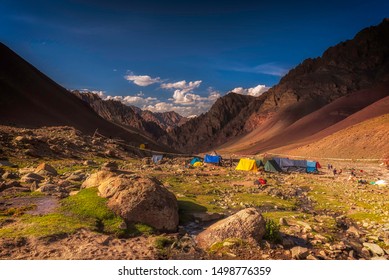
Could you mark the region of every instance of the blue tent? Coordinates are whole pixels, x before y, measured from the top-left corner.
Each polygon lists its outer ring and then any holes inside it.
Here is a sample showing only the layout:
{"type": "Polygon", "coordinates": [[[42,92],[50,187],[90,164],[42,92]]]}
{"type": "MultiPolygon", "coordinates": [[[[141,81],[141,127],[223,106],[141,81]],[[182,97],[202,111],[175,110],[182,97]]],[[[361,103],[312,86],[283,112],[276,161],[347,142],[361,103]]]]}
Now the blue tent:
{"type": "Polygon", "coordinates": [[[316,162],[314,161],[307,161],[307,167],[306,171],[309,173],[312,173],[317,171],[316,164],[316,162]]]}
{"type": "Polygon", "coordinates": [[[221,156],[217,155],[215,156],[206,154],[204,158],[204,162],[206,163],[210,163],[219,164],[221,159],[221,156]]]}
{"type": "Polygon", "coordinates": [[[197,157],[193,158],[190,162],[190,165],[194,165],[194,163],[199,162],[200,162],[202,161],[198,158],[197,157]]]}
{"type": "Polygon", "coordinates": [[[152,155],[152,161],[155,163],[157,163],[163,159],[163,155],[152,155]]]}

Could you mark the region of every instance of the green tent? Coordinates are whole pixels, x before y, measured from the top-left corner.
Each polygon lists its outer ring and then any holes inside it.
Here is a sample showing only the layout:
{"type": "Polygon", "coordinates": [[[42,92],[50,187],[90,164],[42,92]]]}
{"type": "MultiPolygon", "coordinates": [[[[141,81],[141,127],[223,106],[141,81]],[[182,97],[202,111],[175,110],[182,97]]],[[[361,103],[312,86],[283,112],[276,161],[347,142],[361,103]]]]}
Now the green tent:
{"type": "Polygon", "coordinates": [[[277,161],[272,160],[268,160],[265,165],[264,167],[265,171],[270,172],[282,172],[281,168],[280,168],[276,162],[277,161]]]}
{"type": "Polygon", "coordinates": [[[262,159],[256,159],[256,163],[257,167],[263,167],[264,165],[264,163],[262,159]]]}

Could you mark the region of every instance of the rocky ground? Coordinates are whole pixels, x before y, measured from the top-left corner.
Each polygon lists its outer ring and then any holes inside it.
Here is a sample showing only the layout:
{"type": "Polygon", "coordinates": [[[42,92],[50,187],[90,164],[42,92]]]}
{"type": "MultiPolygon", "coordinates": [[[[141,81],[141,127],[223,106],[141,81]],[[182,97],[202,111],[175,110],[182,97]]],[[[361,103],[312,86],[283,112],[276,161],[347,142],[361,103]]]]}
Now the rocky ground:
{"type": "Polygon", "coordinates": [[[152,164],[149,158],[141,158],[108,140],[87,137],[70,128],[56,128],[33,130],[2,127],[0,140],[2,157],[0,163],[0,259],[352,259],[389,259],[389,186],[369,184],[380,179],[389,180],[389,170],[379,163],[349,162],[331,162],[337,170],[342,169],[342,174],[334,176],[331,169],[323,168],[319,174],[274,174],[262,172],[254,173],[235,171],[233,167],[206,166],[195,168],[187,166],[188,158],[166,158],[159,164],[152,164]],[[261,186],[254,183],[259,178],[267,179],[267,184],[261,186]],[[142,208],[125,207],[121,205],[142,205],[142,208]],[[355,177],[349,177],[352,170],[356,173],[355,177]]]}

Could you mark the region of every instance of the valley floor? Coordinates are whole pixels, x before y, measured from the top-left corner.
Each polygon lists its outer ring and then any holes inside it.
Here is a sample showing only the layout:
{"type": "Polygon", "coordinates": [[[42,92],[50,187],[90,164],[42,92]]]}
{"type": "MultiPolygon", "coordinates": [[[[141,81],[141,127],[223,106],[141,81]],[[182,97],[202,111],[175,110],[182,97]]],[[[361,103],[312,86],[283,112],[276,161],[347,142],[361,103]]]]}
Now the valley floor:
{"type": "MultiPolygon", "coordinates": [[[[154,176],[162,182],[166,188],[175,194],[179,202],[180,224],[178,233],[164,234],[140,229],[128,236],[121,236],[107,229],[99,230],[95,222],[81,222],[76,218],[60,217],[63,199],[53,196],[46,196],[25,190],[26,183],[0,192],[0,259],[227,259],[354,259],[389,258],[389,186],[370,185],[370,182],[389,178],[388,170],[376,163],[332,162],[335,168],[344,170],[341,175],[335,175],[324,167],[319,174],[277,174],[261,172],[255,173],[236,171],[231,167],[206,166],[198,168],[189,167],[183,163],[188,159],[175,159],[166,159],[164,163],[156,165],[137,159],[116,159],[120,169],[133,173],[154,176]],[[280,237],[264,241],[256,247],[239,240],[234,240],[218,244],[205,251],[197,247],[193,237],[216,220],[248,207],[255,207],[261,210],[263,216],[280,224],[280,237]],[[259,178],[267,179],[267,184],[263,186],[254,185],[254,181],[259,178]],[[356,169],[357,177],[348,181],[351,168],[356,169]],[[357,183],[363,179],[368,183],[357,183]]],[[[50,162],[60,172],[49,181],[68,180],[72,182],[73,197],[77,197],[80,184],[75,175],[83,178],[97,170],[100,166],[83,166],[81,160],[58,160],[50,162]]],[[[18,182],[24,171],[17,167],[2,167],[9,174],[3,183],[18,182]]],[[[36,166],[38,162],[24,161],[24,165],[36,166]]]]}

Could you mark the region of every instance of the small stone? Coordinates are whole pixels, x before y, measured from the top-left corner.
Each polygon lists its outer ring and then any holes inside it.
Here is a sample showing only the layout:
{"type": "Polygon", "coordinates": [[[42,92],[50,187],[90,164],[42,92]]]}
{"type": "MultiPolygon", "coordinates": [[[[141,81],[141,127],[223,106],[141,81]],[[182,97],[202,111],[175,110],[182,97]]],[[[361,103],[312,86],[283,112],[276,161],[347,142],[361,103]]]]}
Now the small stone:
{"type": "Polygon", "coordinates": [[[290,249],[292,256],[293,259],[306,259],[306,258],[309,254],[309,250],[307,248],[299,246],[296,246],[290,249]]]}

